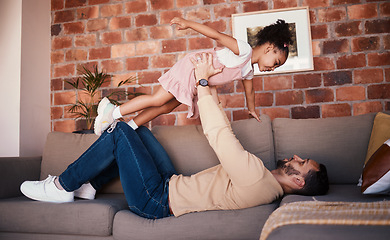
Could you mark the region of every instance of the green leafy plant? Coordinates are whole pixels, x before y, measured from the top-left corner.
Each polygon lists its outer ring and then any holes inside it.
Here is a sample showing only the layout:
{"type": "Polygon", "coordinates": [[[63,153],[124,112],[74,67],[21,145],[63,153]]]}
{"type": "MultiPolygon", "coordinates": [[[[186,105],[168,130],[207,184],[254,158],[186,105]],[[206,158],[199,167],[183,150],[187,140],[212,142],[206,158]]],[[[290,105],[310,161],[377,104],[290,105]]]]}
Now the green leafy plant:
{"type": "MultiPolygon", "coordinates": [[[[84,66],[82,70],[78,70],[82,75],[74,81],[70,81],[66,80],[64,81],[75,89],[78,96],[76,103],[72,105],[68,111],[74,115],[76,119],[85,119],[86,121],[87,129],[92,129],[94,120],[97,115],[97,108],[98,104],[101,99],[98,94],[100,90],[104,83],[111,81],[111,75],[108,74],[102,71],[99,71],[96,65],[95,65],[92,72],[84,66]]],[[[116,105],[121,105],[116,99],[118,99],[120,95],[139,95],[142,93],[128,93],[123,90],[116,90],[111,92],[106,96],[112,103],[116,105]]],[[[133,76],[125,80],[121,81],[117,84],[118,88],[123,85],[137,80],[137,77],[133,76]]]]}

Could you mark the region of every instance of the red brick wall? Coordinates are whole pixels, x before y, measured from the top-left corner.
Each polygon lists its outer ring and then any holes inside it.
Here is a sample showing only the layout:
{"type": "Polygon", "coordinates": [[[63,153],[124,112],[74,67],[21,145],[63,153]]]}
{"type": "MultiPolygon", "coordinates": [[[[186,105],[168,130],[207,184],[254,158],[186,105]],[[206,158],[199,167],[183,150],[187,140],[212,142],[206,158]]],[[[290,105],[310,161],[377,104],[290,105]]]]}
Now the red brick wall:
{"type": "MultiPolygon", "coordinates": [[[[83,121],[75,122],[67,110],[76,99],[75,93],[62,82],[77,77],[77,69],[84,65],[90,66],[96,64],[102,69],[113,75],[112,83],[103,88],[101,95],[105,94],[115,83],[132,75],[137,76],[142,87],[135,85],[127,85],[122,88],[131,92],[151,93],[157,84],[157,79],[187,52],[198,49],[206,49],[215,46],[215,42],[191,31],[179,32],[169,25],[170,18],[180,16],[206,24],[222,32],[231,34],[231,14],[246,12],[302,6],[309,6],[315,71],[255,77],[257,110],[272,117],[299,118],[320,118],[356,115],[390,109],[390,5],[389,1],[361,0],[266,0],[261,1],[233,0],[135,0],[131,1],[113,0],[52,0],[51,112],[52,118],[52,130],[69,132],[83,127],[83,121]]],[[[219,88],[224,107],[231,120],[247,118],[242,82],[235,82],[219,88]]],[[[198,120],[186,120],[186,107],[182,105],[172,113],[155,119],[150,125],[174,125],[199,124],[198,120]]]]}

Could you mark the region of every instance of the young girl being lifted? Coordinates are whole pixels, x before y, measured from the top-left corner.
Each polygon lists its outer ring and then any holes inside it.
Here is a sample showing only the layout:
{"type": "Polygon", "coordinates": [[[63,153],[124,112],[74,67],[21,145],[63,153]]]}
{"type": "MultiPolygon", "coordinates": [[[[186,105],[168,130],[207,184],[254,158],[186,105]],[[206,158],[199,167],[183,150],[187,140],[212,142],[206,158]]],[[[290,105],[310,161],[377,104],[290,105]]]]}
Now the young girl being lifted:
{"type": "Polygon", "coordinates": [[[141,95],[119,106],[112,105],[107,98],[103,98],[98,105],[98,115],[95,121],[94,130],[96,135],[101,135],[115,120],[120,118],[125,115],[142,110],[137,116],[128,123],[133,129],[135,129],[162,114],[168,113],[181,104],[188,105],[188,113],[187,118],[194,118],[198,117],[196,89],[197,85],[221,85],[236,80],[242,80],[245,91],[247,106],[250,115],[260,121],[259,117],[255,110],[255,95],[253,87],[253,64],[258,64],[259,71],[272,71],[286,62],[289,53],[288,46],[292,43],[291,34],[289,30],[288,25],[284,20],[279,20],[275,23],[263,28],[256,36],[257,41],[256,46],[252,49],[248,43],[234,38],[202,24],[176,17],[171,20],[171,25],[176,24],[179,30],[192,29],[216,41],[226,48],[218,48],[190,53],[180,60],[167,72],[158,79],[160,84],[152,95],[141,95]],[[190,58],[196,58],[196,55],[203,52],[212,54],[214,67],[221,72],[213,76],[207,81],[194,78],[194,68],[190,58]]]}

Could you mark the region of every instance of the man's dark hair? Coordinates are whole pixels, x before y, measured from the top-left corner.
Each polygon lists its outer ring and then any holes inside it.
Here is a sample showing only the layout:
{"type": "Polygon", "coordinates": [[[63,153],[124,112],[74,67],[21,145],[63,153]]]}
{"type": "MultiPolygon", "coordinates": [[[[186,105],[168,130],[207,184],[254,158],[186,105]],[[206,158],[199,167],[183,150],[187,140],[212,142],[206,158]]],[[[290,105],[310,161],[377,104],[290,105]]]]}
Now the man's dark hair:
{"type": "Polygon", "coordinates": [[[326,167],[322,164],[320,164],[320,171],[310,170],[303,180],[305,180],[305,184],[303,188],[295,191],[294,193],[302,195],[312,196],[319,195],[323,195],[327,193],[329,188],[329,185],[327,171],[326,167]]]}

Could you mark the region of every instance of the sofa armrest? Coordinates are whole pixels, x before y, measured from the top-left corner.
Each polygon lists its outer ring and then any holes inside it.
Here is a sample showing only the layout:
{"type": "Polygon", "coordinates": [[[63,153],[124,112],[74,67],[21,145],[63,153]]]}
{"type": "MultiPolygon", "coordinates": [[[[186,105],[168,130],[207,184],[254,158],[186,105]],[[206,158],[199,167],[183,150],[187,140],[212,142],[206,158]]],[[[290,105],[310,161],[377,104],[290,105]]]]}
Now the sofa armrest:
{"type": "Polygon", "coordinates": [[[20,189],[20,185],[23,181],[28,180],[39,180],[40,174],[41,163],[42,157],[0,157],[0,199],[19,196],[21,195],[20,189]]]}

